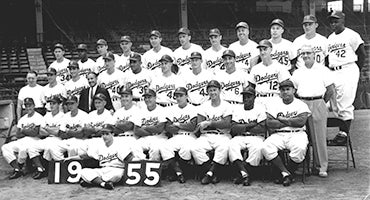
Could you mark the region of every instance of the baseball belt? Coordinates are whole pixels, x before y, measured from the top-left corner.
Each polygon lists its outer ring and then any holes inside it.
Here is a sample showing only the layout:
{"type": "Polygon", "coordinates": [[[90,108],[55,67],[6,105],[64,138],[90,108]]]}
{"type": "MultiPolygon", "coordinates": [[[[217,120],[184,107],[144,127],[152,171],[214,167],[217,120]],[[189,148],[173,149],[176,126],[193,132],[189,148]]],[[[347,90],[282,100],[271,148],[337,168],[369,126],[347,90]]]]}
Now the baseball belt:
{"type": "Polygon", "coordinates": [[[201,104],[194,103],[190,102],[191,105],[196,106],[200,106],[201,104]]]}
{"type": "Polygon", "coordinates": [[[157,101],[157,104],[163,107],[168,107],[174,105],[174,103],[158,103],[157,101]]]}
{"type": "Polygon", "coordinates": [[[256,94],[256,97],[272,97],[276,95],[273,93],[268,93],[266,94],[256,94]]]}
{"type": "Polygon", "coordinates": [[[116,136],[121,137],[134,137],[134,134],[119,134],[116,136]]]}
{"type": "Polygon", "coordinates": [[[297,129],[293,130],[275,130],[274,133],[291,133],[305,131],[302,129],[297,129]]]}
{"type": "Polygon", "coordinates": [[[187,132],[183,132],[179,133],[175,133],[174,135],[191,135],[191,133],[187,132]]]}
{"type": "Polygon", "coordinates": [[[230,100],[226,100],[228,103],[233,104],[242,104],[244,103],[236,101],[230,100]]]}
{"type": "Polygon", "coordinates": [[[224,133],[223,132],[215,131],[207,131],[206,134],[212,134],[219,135],[223,135],[224,133]]]}
{"type": "Polygon", "coordinates": [[[323,97],[321,96],[307,97],[303,97],[299,96],[296,98],[304,100],[314,100],[323,99],[323,97]]]}

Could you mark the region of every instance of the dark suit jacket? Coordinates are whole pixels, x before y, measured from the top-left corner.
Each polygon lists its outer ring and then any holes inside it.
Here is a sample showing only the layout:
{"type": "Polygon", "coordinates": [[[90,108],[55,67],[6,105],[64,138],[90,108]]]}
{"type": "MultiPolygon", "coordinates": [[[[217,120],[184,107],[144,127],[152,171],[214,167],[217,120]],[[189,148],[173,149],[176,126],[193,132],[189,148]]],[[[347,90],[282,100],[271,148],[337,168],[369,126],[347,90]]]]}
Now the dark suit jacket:
{"type": "MultiPolygon", "coordinates": [[[[78,108],[88,113],[96,109],[94,104],[92,104],[92,109],[90,109],[89,104],[89,91],[90,87],[83,89],[80,94],[80,96],[78,108]]],[[[96,91],[94,95],[100,93],[104,94],[107,98],[107,103],[105,107],[107,110],[111,110],[114,109],[113,107],[111,98],[108,91],[104,88],[99,86],[98,85],[96,91]]]]}

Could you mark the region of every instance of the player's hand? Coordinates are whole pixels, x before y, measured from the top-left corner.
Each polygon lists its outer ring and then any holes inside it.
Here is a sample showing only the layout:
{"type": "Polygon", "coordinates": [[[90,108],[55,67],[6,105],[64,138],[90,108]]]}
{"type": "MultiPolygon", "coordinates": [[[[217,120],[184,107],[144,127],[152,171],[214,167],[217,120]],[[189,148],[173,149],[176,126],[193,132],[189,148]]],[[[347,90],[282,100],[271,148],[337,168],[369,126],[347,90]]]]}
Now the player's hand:
{"type": "Polygon", "coordinates": [[[203,121],[199,123],[198,126],[201,132],[205,130],[206,128],[210,126],[211,122],[209,121],[203,121]]]}

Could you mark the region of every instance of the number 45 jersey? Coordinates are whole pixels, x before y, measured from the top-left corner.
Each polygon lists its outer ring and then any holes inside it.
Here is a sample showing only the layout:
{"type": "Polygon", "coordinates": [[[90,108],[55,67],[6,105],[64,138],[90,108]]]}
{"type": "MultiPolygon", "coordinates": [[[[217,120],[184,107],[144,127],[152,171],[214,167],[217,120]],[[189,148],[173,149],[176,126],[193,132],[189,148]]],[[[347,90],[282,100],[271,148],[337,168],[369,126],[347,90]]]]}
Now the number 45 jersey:
{"type": "Polygon", "coordinates": [[[272,59],[277,61],[281,64],[285,66],[287,70],[290,70],[291,68],[291,63],[290,61],[294,59],[296,56],[292,48],[292,42],[289,41],[285,39],[282,39],[280,43],[274,43],[273,44],[272,39],[268,40],[270,41],[273,47],[272,46],[272,50],[271,55],[272,59]]]}

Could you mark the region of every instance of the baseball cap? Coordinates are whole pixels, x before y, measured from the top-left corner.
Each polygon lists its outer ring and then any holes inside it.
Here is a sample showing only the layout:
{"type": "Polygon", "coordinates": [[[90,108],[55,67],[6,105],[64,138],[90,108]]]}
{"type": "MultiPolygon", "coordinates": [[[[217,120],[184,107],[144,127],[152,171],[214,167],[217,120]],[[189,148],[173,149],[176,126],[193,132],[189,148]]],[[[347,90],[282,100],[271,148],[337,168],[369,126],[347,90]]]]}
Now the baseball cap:
{"type": "Polygon", "coordinates": [[[130,56],[129,60],[140,61],[141,61],[141,55],[137,53],[132,53],[130,56]]]}
{"type": "Polygon", "coordinates": [[[79,44],[77,48],[77,50],[83,50],[87,51],[87,45],[85,44],[79,44]]]}
{"type": "Polygon", "coordinates": [[[264,39],[260,41],[257,47],[257,48],[264,47],[268,47],[272,48],[272,46],[271,42],[266,39],[264,39]]]}
{"type": "Polygon", "coordinates": [[[97,40],[96,45],[107,45],[107,44],[106,40],[102,39],[98,39],[100,40],[97,40]]]}
{"type": "Polygon", "coordinates": [[[63,101],[56,95],[52,96],[49,100],[48,98],[47,102],[53,102],[59,104],[63,101]]]}
{"type": "Polygon", "coordinates": [[[236,25],[235,29],[237,29],[241,27],[243,27],[249,29],[249,25],[245,22],[240,22],[236,25]]]}
{"type": "Polygon", "coordinates": [[[51,74],[56,75],[57,73],[56,69],[52,68],[49,67],[46,73],[47,74],[51,74]]]}
{"type": "Polygon", "coordinates": [[[114,54],[111,52],[107,52],[105,56],[102,58],[105,60],[115,60],[114,54]]]}
{"type": "Polygon", "coordinates": [[[210,29],[209,34],[209,36],[213,36],[213,35],[217,36],[221,35],[220,30],[217,28],[212,28],[214,29],[210,29]]]}
{"type": "Polygon", "coordinates": [[[79,65],[77,61],[73,60],[69,62],[68,68],[79,68],[79,65]]]}
{"type": "Polygon", "coordinates": [[[218,81],[214,80],[211,80],[207,85],[207,91],[208,89],[208,88],[213,87],[217,87],[215,88],[221,89],[221,85],[218,81]]]}
{"type": "Polygon", "coordinates": [[[226,50],[225,50],[222,55],[222,59],[223,58],[226,56],[230,56],[235,58],[236,56],[233,50],[228,50],[230,49],[226,50]]]}
{"type": "Polygon", "coordinates": [[[74,95],[71,95],[70,97],[69,95],[65,101],[67,104],[68,102],[77,103],[78,102],[78,98],[74,95]]]}
{"type": "Polygon", "coordinates": [[[286,80],[285,80],[279,83],[279,89],[283,88],[284,87],[290,87],[294,88],[294,85],[292,81],[288,79],[286,80]]]}
{"type": "Polygon", "coordinates": [[[169,62],[173,62],[173,61],[172,57],[166,54],[164,55],[163,55],[159,61],[160,62],[166,61],[169,62]]]}
{"type": "Polygon", "coordinates": [[[161,38],[161,33],[157,30],[153,30],[150,32],[150,36],[156,36],[160,38],[161,38]]]}
{"type": "Polygon", "coordinates": [[[156,96],[156,95],[155,91],[151,89],[147,89],[143,95],[143,97],[148,96],[156,96]]]}
{"type": "Polygon", "coordinates": [[[274,19],[270,24],[270,26],[275,25],[275,24],[281,26],[283,29],[284,27],[284,22],[280,19],[274,19]]]}
{"type": "Polygon", "coordinates": [[[123,94],[127,94],[132,95],[133,94],[132,90],[128,87],[123,86],[119,88],[118,94],[122,95],[123,94]]]}
{"type": "Polygon", "coordinates": [[[202,55],[198,52],[192,52],[190,58],[190,59],[199,58],[197,59],[202,59],[202,55]]]}
{"type": "Polygon", "coordinates": [[[345,17],[345,14],[343,12],[339,11],[335,11],[330,15],[328,16],[329,20],[331,18],[341,19],[345,17]]]}
{"type": "Polygon", "coordinates": [[[99,99],[98,100],[106,101],[107,99],[107,98],[104,94],[100,93],[98,93],[94,96],[93,100],[99,99]]]}
{"type": "Polygon", "coordinates": [[[312,15],[307,15],[305,16],[304,17],[302,23],[302,24],[307,23],[316,23],[317,21],[316,17],[312,15]]]}
{"type": "Polygon", "coordinates": [[[245,87],[244,87],[242,92],[240,93],[243,94],[250,94],[255,95],[256,93],[255,89],[253,87],[249,86],[245,87]]]}
{"type": "Polygon", "coordinates": [[[187,95],[187,89],[184,87],[180,87],[176,88],[176,90],[174,91],[174,95],[178,94],[182,94],[187,95]]]}
{"type": "Polygon", "coordinates": [[[190,35],[190,30],[188,28],[184,27],[183,27],[178,30],[178,34],[183,34],[190,35]]]}
{"type": "Polygon", "coordinates": [[[123,42],[121,41],[131,42],[131,37],[126,35],[125,36],[121,36],[120,41],[123,42]]]}
{"type": "Polygon", "coordinates": [[[35,105],[33,98],[28,97],[24,99],[23,104],[26,105],[35,105]]]}
{"type": "Polygon", "coordinates": [[[59,48],[64,51],[65,49],[63,45],[59,43],[57,43],[56,45],[55,43],[53,50],[57,49],[58,48],[59,48]]]}
{"type": "Polygon", "coordinates": [[[110,124],[104,124],[98,132],[101,133],[113,133],[114,129],[114,126],[110,124]]]}

